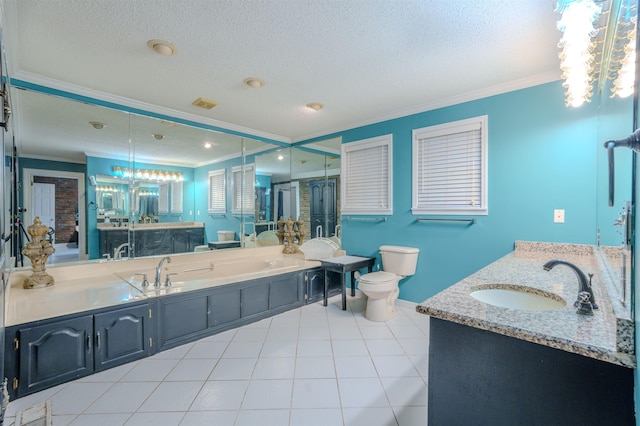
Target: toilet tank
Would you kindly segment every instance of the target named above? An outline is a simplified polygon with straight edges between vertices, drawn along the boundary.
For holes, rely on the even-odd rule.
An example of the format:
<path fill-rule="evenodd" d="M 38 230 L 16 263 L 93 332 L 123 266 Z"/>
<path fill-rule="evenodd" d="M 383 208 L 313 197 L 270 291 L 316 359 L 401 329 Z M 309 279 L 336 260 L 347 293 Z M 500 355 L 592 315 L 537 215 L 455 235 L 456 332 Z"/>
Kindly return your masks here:
<path fill-rule="evenodd" d="M 419 250 L 418 248 L 386 245 L 379 248 L 382 260 L 383 271 L 391 272 L 403 276 L 410 276 L 415 274 Z"/>

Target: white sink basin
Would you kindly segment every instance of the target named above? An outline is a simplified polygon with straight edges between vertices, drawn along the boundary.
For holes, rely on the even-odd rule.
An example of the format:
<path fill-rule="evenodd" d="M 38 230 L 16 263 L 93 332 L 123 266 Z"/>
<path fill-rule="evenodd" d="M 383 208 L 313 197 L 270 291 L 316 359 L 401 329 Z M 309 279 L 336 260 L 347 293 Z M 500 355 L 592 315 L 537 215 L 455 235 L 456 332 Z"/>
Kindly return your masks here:
<path fill-rule="evenodd" d="M 476 286 L 470 294 L 470 296 L 482 302 L 495 306 L 523 310 L 546 311 L 561 309 L 566 306 L 566 301 L 561 297 L 551 293 L 531 287 L 510 285 L 506 284 L 487 284 L 489 285 Z"/>

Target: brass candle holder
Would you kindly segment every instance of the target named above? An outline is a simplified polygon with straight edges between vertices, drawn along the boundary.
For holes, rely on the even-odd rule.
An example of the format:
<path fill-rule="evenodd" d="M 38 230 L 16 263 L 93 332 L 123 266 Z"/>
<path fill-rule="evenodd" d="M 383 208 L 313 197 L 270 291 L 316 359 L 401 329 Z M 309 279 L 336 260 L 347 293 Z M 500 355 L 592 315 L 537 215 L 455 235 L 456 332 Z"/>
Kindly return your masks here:
<path fill-rule="evenodd" d="M 45 265 L 48 257 L 56 251 L 46 239 L 49 228 L 41 222 L 40 217 L 35 217 L 34 222 L 31 226 L 28 226 L 27 231 L 31 237 L 31 241 L 22 249 L 22 254 L 26 256 L 31 260 L 33 272 L 32 275 L 25 279 L 23 286 L 26 289 L 41 288 L 50 286 L 54 284 L 54 278 L 45 272 Z"/>

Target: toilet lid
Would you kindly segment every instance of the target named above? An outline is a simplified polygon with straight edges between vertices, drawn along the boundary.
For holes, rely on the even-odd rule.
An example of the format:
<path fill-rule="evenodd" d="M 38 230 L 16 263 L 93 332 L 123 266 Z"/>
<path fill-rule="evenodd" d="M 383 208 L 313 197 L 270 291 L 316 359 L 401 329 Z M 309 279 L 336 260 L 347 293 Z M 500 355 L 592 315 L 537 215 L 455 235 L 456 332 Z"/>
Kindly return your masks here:
<path fill-rule="evenodd" d="M 387 282 L 396 279 L 396 274 L 389 272 L 381 271 L 377 271 L 379 272 L 374 272 L 365 274 L 360 277 L 360 281 L 372 284 L 377 284 Z"/>

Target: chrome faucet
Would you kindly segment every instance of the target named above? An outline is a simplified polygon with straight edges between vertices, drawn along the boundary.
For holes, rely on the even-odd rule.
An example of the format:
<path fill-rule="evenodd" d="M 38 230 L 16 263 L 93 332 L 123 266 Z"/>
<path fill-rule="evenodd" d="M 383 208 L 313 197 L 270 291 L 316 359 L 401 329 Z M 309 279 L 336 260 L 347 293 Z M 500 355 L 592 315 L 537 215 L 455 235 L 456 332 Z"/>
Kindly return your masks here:
<path fill-rule="evenodd" d="M 128 243 L 124 243 L 120 245 L 115 249 L 114 250 L 114 254 L 113 258 L 114 260 L 118 260 L 121 259 L 122 253 L 123 252 L 125 247 L 128 249 L 129 248 L 129 244 Z"/>
<path fill-rule="evenodd" d="M 165 257 L 161 258 L 156 268 L 156 272 L 154 284 L 156 286 L 160 286 L 161 284 L 161 276 L 162 266 L 165 260 L 169 263 L 171 263 L 171 258 L 168 256 L 163 256 Z"/>
<path fill-rule="evenodd" d="M 557 265 L 565 265 L 571 268 L 575 273 L 578 279 L 579 283 L 578 297 L 574 305 L 574 306 L 578 308 L 579 314 L 583 304 L 590 302 L 593 309 L 598 309 L 593 293 L 591 285 L 591 279 L 594 274 L 589 274 L 589 280 L 585 275 L 577 266 L 567 261 L 557 259 L 549 261 L 543 265 L 543 270 L 549 271 Z M 587 293 L 589 297 L 586 301 L 583 293 Z"/>

